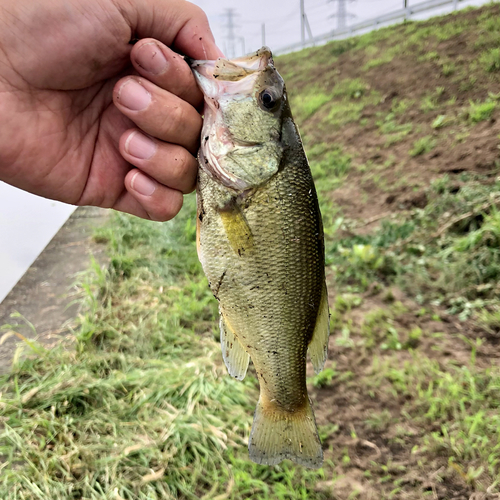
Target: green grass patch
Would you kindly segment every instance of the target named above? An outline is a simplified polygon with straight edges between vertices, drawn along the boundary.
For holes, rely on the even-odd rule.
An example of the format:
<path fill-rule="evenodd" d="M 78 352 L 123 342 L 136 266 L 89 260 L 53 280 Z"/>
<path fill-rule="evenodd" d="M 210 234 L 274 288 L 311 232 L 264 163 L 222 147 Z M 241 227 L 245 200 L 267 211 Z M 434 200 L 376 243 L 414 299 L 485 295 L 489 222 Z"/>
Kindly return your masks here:
<path fill-rule="evenodd" d="M 352 99 L 359 99 L 366 94 L 369 90 L 369 86 L 363 80 L 359 79 L 346 79 L 338 82 L 334 87 L 331 94 L 335 97 L 340 97 Z"/>
<path fill-rule="evenodd" d="M 469 119 L 472 123 L 478 123 L 490 119 L 492 115 L 496 108 L 497 103 L 492 100 L 488 100 L 484 102 L 470 102 L 468 113 Z"/>
<path fill-rule="evenodd" d="M 311 472 L 286 463 L 278 467 L 259 466 L 249 461 L 246 444 L 256 398 L 256 380 L 250 376 L 242 384 L 230 378 L 221 361 L 220 348 L 217 341 L 217 306 L 210 293 L 196 257 L 194 199 L 190 196 L 180 216 L 168 224 L 153 223 L 118 214 L 107 228 L 99 230 L 98 239 L 109 241 L 112 263 L 108 273 L 95 266 L 81 284 L 85 299 L 74 352 L 40 349 L 2 378 L 0 452 L 3 458 L 0 497 L 7 500 L 21 499 L 66 500 L 71 498 L 145 500 L 216 498 L 221 495 L 225 498 L 301 499 L 310 498 L 326 500 L 327 496 L 314 490 L 315 482 L 324 478 L 325 470 Z"/>
<path fill-rule="evenodd" d="M 366 381 L 393 396 L 400 396 L 409 398 L 402 410 L 414 425 L 431 425 L 435 430 L 426 435 L 412 452 L 421 454 L 432 453 L 447 457 L 448 462 L 455 465 L 454 469 L 463 472 L 463 479 L 471 484 L 478 480 L 491 481 L 500 474 L 500 417 L 497 410 L 500 403 L 500 370 L 496 367 L 485 369 L 476 368 L 474 363 L 476 346 L 473 342 L 471 346 L 471 366 L 455 366 L 450 364 L 445 367 L 427 357 L 415 354 L 412 360 L 400 364 L 394 359 L 376 357 L 373 363 L 371 377 Z"/>
<path fill-rule="evenodd" d="M 377 125 L 381 134 L 386 138 L 385 146 L 388 147 L 405 139 L 408 135 L 412 133 L 413 129 L 413 124 L 409 123 L 397 123 L 395 113 L 390 113 L 385 116 L 384 120 L 377 121 Z"/>
<path fill-rule="evenodd" d="M 416 140 L 413 145 L 409 152 L 410 156 L 414 156 L 413 157 L 428 153 L 435 147 L 436 141 L 434 137 L 430 136 L 426 136 Z"/>
<path fill-rule="evenodd" d="M 500 48 L 494 48 L 489 50 L 482 53 L 480 57 L 480 62 L 485 70 L 485 71 L 490 72 L 496 72 L 500 71 Z"/>
<path fill-rule="evenodd" d="M 318 90 L 317 90 L 305 96 L 301 94 L 300 98 L 292 99 L 291 105 L 294 115 L 298 120 L 303 121 L 315 114 L 321 107 L 332 99 L 332 96 Z"/>

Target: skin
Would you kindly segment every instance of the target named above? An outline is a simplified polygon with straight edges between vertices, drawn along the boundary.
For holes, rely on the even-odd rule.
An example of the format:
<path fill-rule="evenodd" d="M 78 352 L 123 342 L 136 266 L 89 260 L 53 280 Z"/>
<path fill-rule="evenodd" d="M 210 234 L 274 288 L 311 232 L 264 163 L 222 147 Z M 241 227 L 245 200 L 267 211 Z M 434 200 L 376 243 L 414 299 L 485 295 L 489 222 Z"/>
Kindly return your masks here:
<path fill-rule="evenodd" d="M 198 7 L 184 0 L 32 0 L 4 0 L 0 5 L 0 114 L 2 118 L 0 138 L 0 180 L 38 195 L 76 205 L 91 205 L 114 209 L 157 221 L 165 221 L 176 215 L 182 206 L 183 194 L 194 190 L 197 170 L 196 154 L 202 122 L 199 112 L 203 97 L 195 82 L 191 70 L 177 51 L 196 59 L 213 59 L 223 55 L 216 46 L 205 15 Z M 135 45 L 128 42 L 140 39 Z"/>

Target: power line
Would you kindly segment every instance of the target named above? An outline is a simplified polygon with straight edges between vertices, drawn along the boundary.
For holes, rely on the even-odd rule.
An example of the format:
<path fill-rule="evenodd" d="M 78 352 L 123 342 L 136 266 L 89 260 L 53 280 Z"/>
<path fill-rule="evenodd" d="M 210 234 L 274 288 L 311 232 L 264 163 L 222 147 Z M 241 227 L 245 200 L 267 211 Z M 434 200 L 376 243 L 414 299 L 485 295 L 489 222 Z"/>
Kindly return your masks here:
<path fill-rule="evenodd" d="M 225 53 L 228 58 L 233 58 L 237 56 L 238 50 L 238 44 L 242 49 L 241 53 L 245 53 L 245 42 L 244 37 L 236 36 L 235 30 L 238 27 L 235 22 L 235 18 L 237 17 L 236 10 L 233 8 L 226 8 L 224 15 L 226 18 L 226 24 L 222 27 L 226 28 L 226 34 L 224 38 L 225 42 L 224 43 Z"/>

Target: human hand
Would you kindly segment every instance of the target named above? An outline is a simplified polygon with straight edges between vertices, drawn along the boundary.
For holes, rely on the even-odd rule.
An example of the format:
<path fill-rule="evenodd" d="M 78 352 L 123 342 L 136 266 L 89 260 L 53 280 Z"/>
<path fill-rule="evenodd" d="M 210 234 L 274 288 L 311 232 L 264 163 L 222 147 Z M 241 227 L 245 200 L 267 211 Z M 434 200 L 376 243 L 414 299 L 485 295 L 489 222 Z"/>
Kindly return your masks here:
<path fill-rule="evenodd" d="M 181 209 L 183 194 L 189 192 L 195 187 L 197 167 L 196 155 L 202 120 L 196 109 L 203 100 L 187 63 L 169 46 L 195 59 L 214 59 L 222 55 L 216 46 L 205 15 L 198 7 L 184 0 L 72 0 L 5 0 L 0 7 L 0 180 L 39 195 L 77 205 L 92 205 L 111 208 L 154 220 L 169 220 Z M 128 42 L 133 38 L 146 38 L 133 45 Z"/>

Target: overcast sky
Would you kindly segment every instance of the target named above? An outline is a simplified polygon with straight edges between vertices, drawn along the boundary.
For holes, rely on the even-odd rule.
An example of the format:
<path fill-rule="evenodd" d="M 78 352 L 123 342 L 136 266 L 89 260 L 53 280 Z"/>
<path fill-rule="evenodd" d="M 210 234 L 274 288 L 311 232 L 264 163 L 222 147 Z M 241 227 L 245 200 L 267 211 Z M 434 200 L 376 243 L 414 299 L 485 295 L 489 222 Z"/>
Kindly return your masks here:
<path fill-rule="evenodd" d="M 266 30 L 266 44 L 273 50 L 298 42 L 301 38 L 300 27 L 300 0 L 190 0 L 205 10 L 208 16 L 217 41 L 222 50 L 225 50 L 225 37 L 227 33 L 227 17 L 224 13 L 229 8 L 233 8 L 237 16 L 235 20 L 236 27 L 235 34 L 245 40 L 245 52 L 250 52 L 257 49 L 262 45 L 261 26 L 265 22 Z M 336 28 L 337 19 L 329 17 L 337 13 L 338 5 L 338 0 L 304 0 L 305 8 L 313 36 L 321 35 Z M 388 13 L 403 7 L 405 0 L 347 0 L 347 9 L 349 13 L 348 24 L 352 24 Z M 487 4 L 488 0 L 460 0 L 459 6 Z M 424 0 L 408 0 L 409 5 L 420 3 Z M 437 15 L 444 10 L 435 10 L 431 15 Z M 238 49 L 242 54 L 243 48 L 240 42 Z"/>

